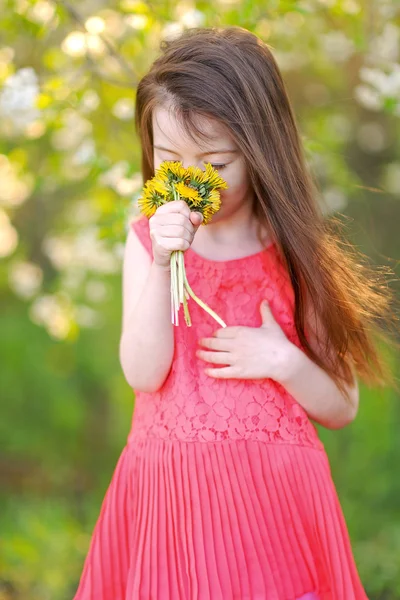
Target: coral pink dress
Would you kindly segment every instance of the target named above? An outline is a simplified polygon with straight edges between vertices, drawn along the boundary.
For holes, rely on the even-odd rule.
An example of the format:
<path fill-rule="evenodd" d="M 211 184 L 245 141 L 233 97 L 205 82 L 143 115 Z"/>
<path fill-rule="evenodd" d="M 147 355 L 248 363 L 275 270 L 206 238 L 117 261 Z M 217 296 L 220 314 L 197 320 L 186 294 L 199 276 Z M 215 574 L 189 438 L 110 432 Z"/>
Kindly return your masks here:
<path fill-rule="evenodd" d="M 363 600 L 367 598 L 357 572 L 344 519 L 333 483 L 325 450 L 305 412 L 292 396 L 274 380 L 213 379 L 204 373 L 206 363 L 195 356 L 199 339 L 213 334 L 220 326 L 191 299 L 192 328 L 186 326 L 181 311 L 179 327 L 175 327 L 175 352 L 171 370 L 162 388 L 155 393 L 137 393 L 131 429 L 107 492 L 94 531 L 75 600 Z M 294 295 L 276 245 L 272 244 L 257 254 L 229 261 L 213 261 L 201 257 L 191 249 L 185 252 L 186 272 L 192 288 L 228 325 L 261 326 L 259 306 L 263 298 L 268 299 L 273 315 L 291 342 L 300 347 L 293 320 Z M 131 224 L 151 256 L 152 250 L 147 217 L 140 216 Z"/>

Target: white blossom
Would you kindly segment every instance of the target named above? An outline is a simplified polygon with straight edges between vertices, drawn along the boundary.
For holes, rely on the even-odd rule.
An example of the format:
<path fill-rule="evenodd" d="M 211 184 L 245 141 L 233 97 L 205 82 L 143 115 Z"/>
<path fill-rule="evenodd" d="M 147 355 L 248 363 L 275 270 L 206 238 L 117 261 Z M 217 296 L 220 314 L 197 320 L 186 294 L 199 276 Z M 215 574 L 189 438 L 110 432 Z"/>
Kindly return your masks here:
<path fill-rule="evenodd" d="M 378 111 L 382 108 L 383 104 L 383 100 L 378 91 L 372 88 L 365 85 L 357 85 L 354 90 L 354 96 L 357 101 L 363 106 L 369 110 Z"/>
<path fill-rule="evenodd" d="M 380 35 L 376 37 L 371 41 L 369 53 L 371 57 L 373 57 L 374 62 L 381 61 L 385 61 L 394 62 L 398 60 L 399 56 L 400 30 L 394 23 L 388 22 L 385 25 Z"/>
<path fill-rule="evenodd" d="M 98 312 L 92 308 L 88 306 L 82 305 L 77 305 L 75 308 L 75 314 L 76 322 L 82 327 L 89 328 L 93 328 L 101 326 L 103 320 Z"/>
<path fill-rule="evenodd" d="M 5 81 L 2 89 L 0 93 L 0 117 L 9 119 L 13 127 L 18 130 L 23 129 L 32 122 L 39 118 L 40 114 L 40 110 L 35 105 L 39 92 L 39 86 L 37 74 L 32 67 L 26 67 L 18 70 L 15 74 L 9 76 Z"/>
<path fill-rule="evenodd" d="M 10 267 L 8 275 L 10 288 L 19 296 L 26 299 L 30 298 L 36 294 L 40 288 L 43 278 L 43 270 L 37 265 L 30 262 L 19 261 L 12 264 Z"/>
<path fill-rule="evenodd" d="M 72 159 L 73 164 L 81 165 L 89 162 L 96 154 L 95 149 L 95 144 L 93 138 L 85 138 L 80 145 L 74 153 Z"/>
<path fill-rule="evenodd" d="M 32 321 L 37 324 L 45 327 L 50 335 L 57 339 L 66 339 L 73 323 L 73 310 L 71 302 L 68 296 L 65 293 L 57 295 L 44 295 L 35 299 L 30 308 L 29 314 Z"/>
<path fill-rule="evenodd" d="M 43 250 L 47 255 L 58 270 L 64 270 L 69 268 L 80 269 L 102 273 L 114 273 L 120 268 L 120 264 L 116 257 L 107 249 L 103 241 L 98 238 L 98 232 L 96 226 L 89 226 L 83 230 L 79 231 L 75 237 L 62 236 L 54 237 L 49 236 L 45 238 L 42 244 Z"/>
<path fill-rule="evenodd" d="M 120 98 L 114 105 L 112 109 L 112 113 L 118 118 L 122 120 L 129 120 L 133 118 L 134 112 L 134 104 L 132 98 Z"/>
<path fill-rule="evenodd" d="M 201 11 L 194 9 L 186 11 L 182 14 L 179 20 L 182 25 L 187 28 L 194 28 L 203 26 L 205 19 L 205 15 Z"/>
<path fill-rule="evenodd" d="M 357 134 L 357 140 L 359 145 L 365 152 L 372 153 L 377 153 L 382 151 L 387 145 L 388 141 L 386 132 L 383 126 L 377 122 L 368 122 L 362 124 L 359 128 Z"/>
<path fill-rule="evenodd" d="M 97 16 L 91 16 L 86 20 L 85 25 L 85 26 L 87 30 L 90 34 L 97 34 L 102 33 L 105 29 L 105 22 L 101 17 Z"/>
<path fill-rule="evenodd" d="M 85 289 L 87 299 L 91 302 L 101 302 L 105 300 L 108 295 L 108 291 L 107 287 L 103 281 L 97 280 L 91 280 L 87 282 Z"/>
<path fill-rule="evenodd" d="M 47 0 L 38 0 L 31 6 L 27 16 L 32 21 L 39 23 L 43 25 L 48 25 L 53 19 L 55 12 L 55 5 Z M 58 17 L 56 17 L 57 23 L 58 21 Z"/>
<path fill-rule="evenodd" d="M 325 206 L 323 206 L 324 211 L 329 213 L 337 211 L 342 210 L 346 207 L 347 203 L 347 198 L 341 189 L 335 187 L 331 187 L 323 190 L 323 199 L 325 203 Z"/>
<path fill-rule="evenodd" d="M 335 31 L 331 31 L 321 36 L 322 44 L 326 53 L 331 60 L 338 62 L 344 62 L 354 53 L 354 43 L 341 31 L 337 30 Z"/>
<path fill-rule="evenodd" d="M 140 30 L 145 29 L 148 24 L 149 20 L 149 19 L 146 15 L 140 14 L 135 14 L 133 15 L 129 15 L 124 18 L 126 24 L 132 28 L 135 29 Z"/>
<path fill-rule="evenodd" d="M 101 185 L 106 185 L 111 187 L 115 187 L 120 179 L 124 177 L 129 167 L 128 161 L 124 160 L 125 161 L 120 161 L 114 164 L 110 169 L 103 173 L 99 176 L 98 180 Z"/>
<path fill-rule="evenodd" d="M 10 255 L 14 252 L 17 247 L 18 243 L 18 234 L 16 230 L 11 223 L 9 218 L 6 212 L 0 209 L 0 258 L 6 257 Z"/>
<path fill-rule="evenodd" d="M 88 89 L 84 94 L 82 98 L 81 104 L 81 108 L 82 112 L 87 113 L 97 109 L 100 103 L 100 99 L 98 93 L 92 89 Z"/>
<path fill-rule="evenodd" d="M 400 98 L 400 65 L 394 63 L 387 74 L 383 69 L 363 67 L 360 70 L 360 77 L 364 82 L 369 83 L 372 87 L 376 89 L 378 93 L 385 97 Z"/>
<path fill-rule="evenodd" d="M 15 166 L 9 159 L 7 156 L 0 154 L 0 179 L 1 183 L 0 188 L 0 204 L 10 207 L 18 206 L 25 202 L 31 193 L 34 186 L 34 176 L 30 173 L 25 173 L 23 176 L 19 175 Z"/>
<path fill-rule="evenodd" d="M 76 148 L 86 136 L 92 132 L 92 123 L 81 115 L 74 109 L 65 109 L 62 116 L 63 127 L 52 134 L 51 141 L 54 149 L 64 151 Z"/>
<path fill-rule="evenodd" d="M 183 32 L 184 28 L 182 24 L 178 22 L 168 22 L 163 28 L 161 34 L 162 39 L 166 40 L 167 41 L 173 40 L 179 37 L 182 32 Z"/>

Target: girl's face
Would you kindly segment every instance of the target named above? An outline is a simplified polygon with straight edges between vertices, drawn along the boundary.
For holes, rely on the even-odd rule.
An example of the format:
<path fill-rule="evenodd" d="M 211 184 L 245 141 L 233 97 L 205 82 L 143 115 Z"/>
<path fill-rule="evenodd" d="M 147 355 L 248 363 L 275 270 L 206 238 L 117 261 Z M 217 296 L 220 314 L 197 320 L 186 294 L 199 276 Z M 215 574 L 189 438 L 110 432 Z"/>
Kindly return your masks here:
<path fill-rule="evenodd" d="M 184 167 L 197 166 L 204 170 L 205 163 L 210 162 L 228 184 L 228 189 L 221 191 L 221 209 L 212 218 L 213 223 L 229 218 L 240 209 L 251 207 L 252 192 L 244 158 L 231 135 L 222 124 L 215 120 L 199 115 L 197 124 L 207 136 L 207 140 L 201 139 L 192 140 L 185 132 L 181 124 L 177 121 L 173 110 L 159 106 L 153 112 L 154 169 L 157 169 L 163 161 L 181 161 Z"/>

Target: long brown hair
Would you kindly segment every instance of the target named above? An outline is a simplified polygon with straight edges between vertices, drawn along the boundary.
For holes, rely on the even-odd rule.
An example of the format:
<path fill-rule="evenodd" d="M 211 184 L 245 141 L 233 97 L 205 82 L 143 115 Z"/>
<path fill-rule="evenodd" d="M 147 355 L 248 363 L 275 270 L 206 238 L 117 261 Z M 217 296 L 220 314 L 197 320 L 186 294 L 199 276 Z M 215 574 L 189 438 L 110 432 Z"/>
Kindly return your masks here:
<path fill-rule="evenodd" d="M 340 228 L 336 218 L 324 219 L 316 187 L 307 168 L 295 119 L 280 71 L 268 46 L 252 33 L 240 27 L 191 29 L 175 40 L 161 43 L 162 53 L 139 83 L 137 90 L 135 121 L 142 148 L 142 174 L 145 181 L 154 175 L 152 113 L 156 106 L 172 105 L 189 136 L 203 136 L 196 123 L 196 115 L 204 115 L 216 119 L 226 126 L 244 155 L 254 192 L 254 214 L 276 242 L 288 271 L 295 295 L 295 324 L 299 339 L 307 355 L 333 378 L 341 391 L 346 392 L 345 385 L 352 382 L 352 362 L 358 375 L 370 384 L 395 384 L 389 369 L 378 352 L 376 335 L 387 341 L 391 341 L 378 326 L 376 321 L 395 322 L 390 316 L 390 307 L 393 296 L 385 282 L 386 268 L 370 267 L 362 256 L 334 230 Z M 315 315 L 314 328 L 321 351 L 316 353 L 308 343 L 305 331 L 310 314 Z"/>

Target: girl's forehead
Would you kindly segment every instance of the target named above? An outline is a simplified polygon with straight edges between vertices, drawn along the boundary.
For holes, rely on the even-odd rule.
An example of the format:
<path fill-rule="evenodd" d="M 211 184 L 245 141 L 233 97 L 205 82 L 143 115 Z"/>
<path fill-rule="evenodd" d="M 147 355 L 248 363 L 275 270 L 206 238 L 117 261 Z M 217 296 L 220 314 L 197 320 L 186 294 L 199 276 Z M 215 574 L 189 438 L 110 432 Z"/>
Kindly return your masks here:
<path fill-rule="evenodd" d="M 156 107 L 153 112 L 153 134 L 155 143 L 163 143 L 163 145 L 168 143 L 168 147 L 197 147 L 210 148 L 215 146 L 217 141 L 219 146 L 222 140 L 234 146 L 233 139 L 224 125 L 215 119 L 199 114 L 195 116 L 195 122 L 196 126 L 201 132 L 201 136 L 193 132 L 193 137 L 189 135 L 185 125 L 173 109 L 162 107 Z"/>

